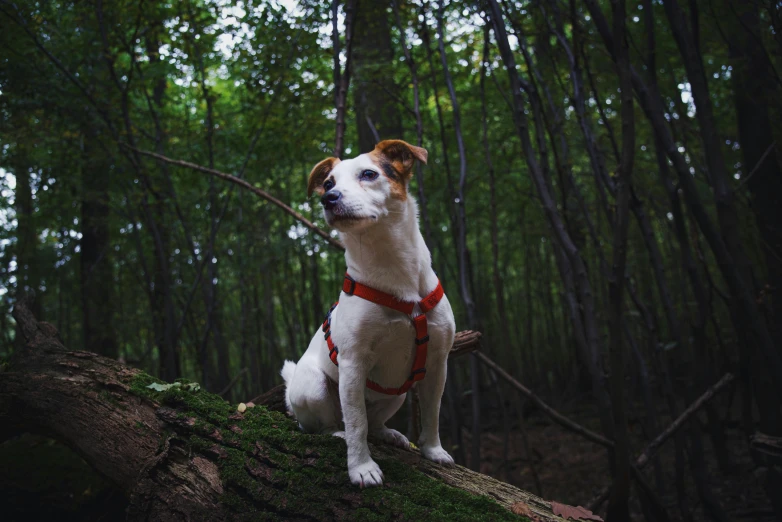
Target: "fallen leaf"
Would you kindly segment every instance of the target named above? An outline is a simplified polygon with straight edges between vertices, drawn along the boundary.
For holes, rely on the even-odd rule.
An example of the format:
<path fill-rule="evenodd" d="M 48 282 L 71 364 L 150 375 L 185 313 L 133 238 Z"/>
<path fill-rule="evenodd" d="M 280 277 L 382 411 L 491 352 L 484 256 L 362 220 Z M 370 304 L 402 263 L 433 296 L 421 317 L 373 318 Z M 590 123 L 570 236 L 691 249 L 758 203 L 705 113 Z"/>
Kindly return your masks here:
<path fill-rule="evenodd" d="M 588 520 L 600 522 L 603 522 L 603 519 L 593 513 L 589 510 L 581 506 L 574 507 L 569 505 L 552 502 L 551 505 L 552 511 L 555 515 L 559 515 L 566 519 L 581 520 Z"/>
<path fill-rule="evenodd" d="M 515 503 L 511 507 L 511 511 L 515 514 L 527 517 L 527 518 L 533 522 L 542 522 L 539 516 L 533 512 L 529 506 L 523 502 L 520 501 Z"/>
<path fill-rule="evenodd" d="M 183 384 L 180 382 L 174 382 L 176 383 L 165 384 L 157 383 L 153 383 L 147 386 L 147 388 L 160 392 L 166 391 L 173 388 L 181 388 L 192 392 L 196 392 L 200 390 L 200 385 L 196 383 L 187 383 Z"/>
<path fill-rule="evenodd" d="M 169 389 L 174 385 L 170 384 L 167 384 L 153 383 L 149 385 L 148 384 L 147 388 L 150 389 L 160 392 L 165 391 Z"/>

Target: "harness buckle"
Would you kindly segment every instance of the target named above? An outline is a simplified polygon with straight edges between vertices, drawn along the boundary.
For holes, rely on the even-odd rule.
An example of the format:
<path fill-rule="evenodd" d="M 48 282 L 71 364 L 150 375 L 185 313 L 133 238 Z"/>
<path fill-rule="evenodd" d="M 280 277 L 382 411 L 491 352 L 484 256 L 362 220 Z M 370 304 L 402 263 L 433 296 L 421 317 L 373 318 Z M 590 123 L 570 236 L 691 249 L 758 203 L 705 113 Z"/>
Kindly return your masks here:
<path fill-rule="evenodd" d="M 430 338 L 429 335 L 426 335 L 426 336 L 420 339 L 416 338 L 415 341 L 416 345 L 420 346 L 421 345 L 429 342 Z"/>
<path fill-rule="evenodd" d="M 343 286 L 343 292 L 350 296 L 354 295 L 355 288 L 356 286 L 356 282 L 353 278 L 346 274 L 345 276 L 345 280 L 349 282 L 350 286 L 348 290 L 345 290 L 344 285 Z"/>

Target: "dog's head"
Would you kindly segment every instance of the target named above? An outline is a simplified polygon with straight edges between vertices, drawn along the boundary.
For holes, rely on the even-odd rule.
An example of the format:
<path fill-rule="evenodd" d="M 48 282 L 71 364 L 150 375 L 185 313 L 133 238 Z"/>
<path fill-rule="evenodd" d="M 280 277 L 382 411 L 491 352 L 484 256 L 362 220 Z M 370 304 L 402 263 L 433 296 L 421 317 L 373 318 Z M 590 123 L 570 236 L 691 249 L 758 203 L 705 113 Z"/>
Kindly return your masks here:
<path fill-rule="evenodd" d="M 408 197 L 408 185 L 413 173 L 413 167 L 416 159 L 426 164 L 428 151 L 399 140 L 386 140 L 378 143 L 373 151 L 344 161 L 333 157 L 325 159 L 316 165 L 310 174 L 308 185 L 308 197 L 314 192 L 321 196 L 325 219 L 329 225 L 341 231 L 355 231 L 365 229 L 377 223 L 391 213 L 399 210 Z"/>

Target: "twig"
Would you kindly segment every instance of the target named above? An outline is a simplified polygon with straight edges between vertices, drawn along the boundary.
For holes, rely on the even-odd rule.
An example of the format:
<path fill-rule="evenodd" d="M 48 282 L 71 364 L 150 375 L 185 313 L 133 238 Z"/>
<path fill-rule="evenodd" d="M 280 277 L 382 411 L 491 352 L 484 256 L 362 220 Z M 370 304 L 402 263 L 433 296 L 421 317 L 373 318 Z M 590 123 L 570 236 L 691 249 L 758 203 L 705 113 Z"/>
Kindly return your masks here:
<path fill-rule="evenodd" d="M 247 368 L 242 368 L 237 374 L 226 386 L 222 391 L 220 391 L 218 395 L 223 396 L 230 391 L 233 386 L 238 382 L 241 377 L 250 370 Z"/>
<path fill-rule="evenodd" d="M 650 443 L 638 457 L 635 462 L 635 467 L 639 469 L 643 468 L 651 459 L 662 444 L 666 441 L 693 415 L 718 393 L 727 387 L 734 379 L 733 374 L 727 373 L 715 384 L 710 388 L 693 403 L 687 409 Z M 591 511 L 596 511 L 608 497 L 610 493 L 610 487 L 605 487 L 590 503 L 588 507 Z"/>
<path fill-rule="evenodd" d="M 381 140 L 378 132 L 372 120 L 368 114 L 366 117 L 367 123 L 372 133 L 376 143 L 379 143 Z"/>
<path fill-rule="evenodd" d="M 325 231 L 321 229 L 302 215 L 289 206 L 265 191 L 252 185 L 248 182 L 233 175 L 192 163 L 179 160 L 175 160 L 159 154 L 135 148 L 125 143 L 121 143 L 122 146 L 143 155 L 171 164 L 207 173 L 238 185 L 246 189 L 277 206 L 325 240 L 332 246 L 343 252 L 345 247 L 338 241 L 334 239 Z"/>
<path fill-rule="evenodd" d="M 503 369 L 493 361 L 481 352 L 475 352 L 476 357 L 509 383 L 515 388 L 529 399 L 553 420 L 565 428 L 576 433 L 593 442 L 607 448 L 613 448 L 613 442 L 599 434 L 594 432 L 564 416 L 547 404 L 533 392 L 510 375 Z"/>
<path fill-rule="evenodd" d="M 548 416 L 563 427 L 580 435 L 589 440 L 609 449 L 613 449 L 614 443 L 606 438 L 584 427 L 562 415 L 547 404 L 534 393 L 506 372 L 498 365 L 481 352 L 475 352 L 476 357 L 528 398 Z M 656 438 L 639 456 L 631 468 L 632 475 L 637 480 L 643 479 L 639 469 L 647 464 L 662 444 L 666 441 L 697 411 L 730 383 L 734 380 L 734 376 L 729 373 L 705 392 Z M 607 499 L 611 488 L 606 488 L 589 504 L 588 509 L 595 511 Z"/>
<path fill-rule="evenodd" d="M 752 176 L 756 173 L 772 150 L 773 150 L 776 145 L 776 141 L 773 141 L 758 161 L 753 169 L 737 186 L 735 190 L 737 191 L 743 188 L 745 184 L 749 181 Z"/>

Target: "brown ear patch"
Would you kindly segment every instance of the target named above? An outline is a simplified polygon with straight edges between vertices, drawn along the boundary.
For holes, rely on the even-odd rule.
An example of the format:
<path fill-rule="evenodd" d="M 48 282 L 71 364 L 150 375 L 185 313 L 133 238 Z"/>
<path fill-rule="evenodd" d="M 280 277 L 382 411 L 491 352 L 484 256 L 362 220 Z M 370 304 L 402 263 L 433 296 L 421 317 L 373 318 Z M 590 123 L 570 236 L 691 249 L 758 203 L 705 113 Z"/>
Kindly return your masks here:
<path fill-rule="evenodd" d="M 307 191 L 307 196 L 310 197 L 314 191 L 319 194 L 323 194 L 322 184 L 329 175 L 333 169 L 341 160 L 334 157 L 329 157 L 320 162 L 314 167 L 309 176 Z"/>
<path fill-rule="evenodd" d="M 427 151 L 423 148 L 411 145 L 401 140 L 385 140 L 378 143 L 369 155 L 392 184 L 392 196 L 398 199 L 405 200 L 407 196 L 407 183 L 412 176 L 413 168 L 416 159 L 426 164 L 428 155 Z"/>

